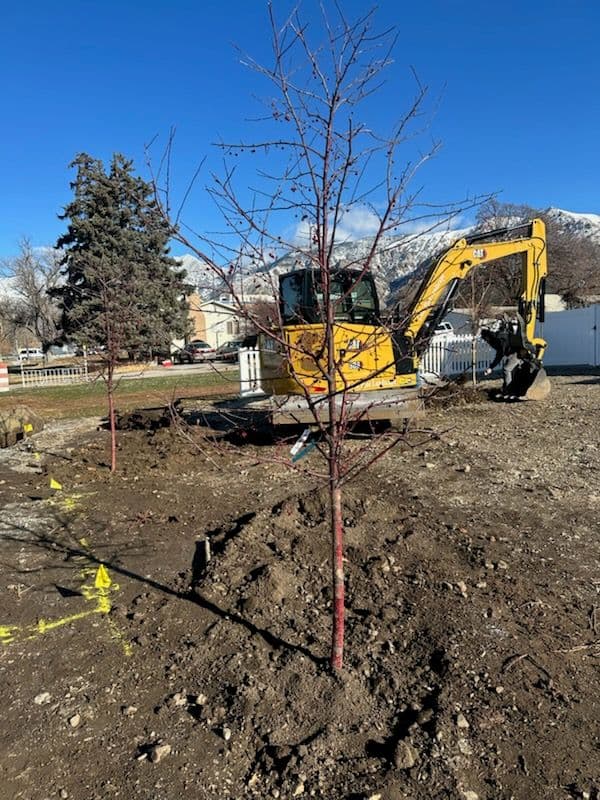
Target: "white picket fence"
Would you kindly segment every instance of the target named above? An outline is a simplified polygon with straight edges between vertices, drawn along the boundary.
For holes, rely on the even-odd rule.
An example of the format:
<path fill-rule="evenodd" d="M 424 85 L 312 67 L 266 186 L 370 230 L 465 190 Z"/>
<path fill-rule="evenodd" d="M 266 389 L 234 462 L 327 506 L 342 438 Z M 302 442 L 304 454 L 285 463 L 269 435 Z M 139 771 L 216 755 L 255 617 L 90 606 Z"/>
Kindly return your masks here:
<path fill-rule="evenodd" d="M 261 383 L 260 376 L 260 351 L 256 348 L 240 348 L 238 352 L 239 358 L 240 382 L 240 397 L 250 397 L 264 394 Z"/>
<path fill-rule="evenodd" d="M 495 351 L 479 337 L 474 337 L 469 334 L 462 335 L 454 334 L 442 334 L 433 338 L 428 349 L 422 357 L 419 372 L 420 380 L 425 383 L 434 383 L 442 379 L 463 374 L 472 374 L 474 365 L 477 374 L 481 374 L 489 365 L 495 356 Z M 239 352 L 240 380 L 240 396 L 249 397 L 264 394 L 260 378 L 260 354 L 258 349 L 250 348 L 242 348 Z"/>
<path fill-rule="evenodd" d="M 477 374 L 481 374 L 489 365 L 495 356 L 495 352 L 493 348 L 479 337 L 468 334 L 443 334 L 433 337 L 428 349 L 422 357 L 419 374 L 424 382 L 433 382 L 437 380 L 467 373 L 472 374 L 474 368 Z"/>
<path fill-rule="evenodd" d="M 88 371 L 87 364 L 79 366 L 36 369 L 21 369 L 21 380 L 22 386 L 26 386 L 41 387 L 46 386 L 76 384 L 88 382 L 90 378 Z"/>

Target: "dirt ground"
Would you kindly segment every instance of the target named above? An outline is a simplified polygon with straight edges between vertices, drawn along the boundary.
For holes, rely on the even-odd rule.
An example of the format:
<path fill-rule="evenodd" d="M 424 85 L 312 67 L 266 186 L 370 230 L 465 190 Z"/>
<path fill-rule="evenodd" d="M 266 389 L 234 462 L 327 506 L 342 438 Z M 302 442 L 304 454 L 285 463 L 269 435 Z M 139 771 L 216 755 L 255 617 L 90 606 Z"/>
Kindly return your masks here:
<path fill-rule="evenodd" d="M 554 377 L 552 399 L 540 403 L 496 404 L 486 400 L 431 408 L 417 431 L 348 486 L 345 495 L 347 579 L 347 629 L 345 670 L 333 676 L 327 667 L 331 603 L 327 507 L 321 485 L 311 472 L 319 465 L 316 451 L 297 463 L 302 472 L 288 470 L 290 442 L 236 438 L 228 449 L 214 448 L 206 426 L 121 433 L 118 474 L 107 473 L 107 436 L 94 419 L 55 423 L 0 457 L 0 689 L 0 800 L 238 798 L 318 798 L 358 800 L 560 800 L 600 797 L 600 574 L 598 417 L 600 377 L 584 375 Z M 212 557 L 207 563 L 205 541 L 210 540 Z"/>

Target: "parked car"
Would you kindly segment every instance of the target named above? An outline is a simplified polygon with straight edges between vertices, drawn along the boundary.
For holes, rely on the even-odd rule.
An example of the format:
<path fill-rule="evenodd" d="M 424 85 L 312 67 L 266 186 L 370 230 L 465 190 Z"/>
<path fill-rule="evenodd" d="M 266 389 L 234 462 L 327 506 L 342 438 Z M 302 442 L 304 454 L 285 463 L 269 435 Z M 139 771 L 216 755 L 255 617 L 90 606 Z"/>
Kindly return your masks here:
<path fill-rule="evenodd" d="M 221 361 L 234 362 L 238 360 L 238 352 L 242 344 L 242 340 L 233 340 L 223 344 L 216 349 L 216 359 Z"/>
<path fill-rule="evenodd" d="M 35 360 L 44 359 L 44 354 L 42 350 L 38 348 L 20 348 L 18 355 L 20 361 Z"/>
<path fill-rule="evenodd" d="M 176 351 L 173 357 L 175 362 L 180 363 L 194 363 L 214 360 L 216 355 L 216 349 L 212 347 L 206 342 L 202 340 L 194 340 L 186 345 L 185 347 Z"/>
<path fill-rule="evenodd" d="M 257 348 L 258 336 L 255 332 L 254 334 L 250 334 L 245 337 L 241 342 L 241 348 Z"/>
<path fill-rule="evenodd" d="M 445 335 L 449 335 L 454 333 L 454 329 L 451 323 L 447 321 L 439 322 L 434 331 L 434 336 Z"/>

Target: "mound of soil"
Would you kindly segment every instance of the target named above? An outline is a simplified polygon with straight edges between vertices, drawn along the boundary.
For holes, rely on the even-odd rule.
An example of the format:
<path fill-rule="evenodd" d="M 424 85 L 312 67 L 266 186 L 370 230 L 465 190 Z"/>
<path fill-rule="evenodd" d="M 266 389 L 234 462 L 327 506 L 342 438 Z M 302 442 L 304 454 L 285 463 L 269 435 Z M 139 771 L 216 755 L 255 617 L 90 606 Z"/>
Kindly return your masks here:
<path fill-rule="evenodd" d="M 600 390 L 597 378 L 554 378 L 551 402 L 510 406 L 479 402 L 430 410 L 424 424 L 344 490 L 347 608 L 345 668 L 335 675 L 328 668 L 331 627 L 331 575 L 327 493 L 315 474 L 320 466 L 316 450 L 289 470 L 289 441 L 243 444 L 218 440 L 206 424 L 121 432 L 117 475 L 107 473 L 107 432 L 80 426 L 56 449 L 34 436 L 18 451 L 26 468 L 17 473 L 17 452 L 1 465 L 0 495 L 6 504 L 0 527 L 0 575 L 3 609 L 0 624 L 0 672 L 6 700 L 1 722 L 0 798 L 199 798 L 332 798 L 396 800 L 521 800 L 595 797 L 600 791 L 596 687 L 600 654 L 598 505 L 600 501 L 600 459 L 594 434 Z M 90 579 L 100 562 L 109 570 L 111 612 L 83 616 Z M 50 477 L 63 489 L 48 490 Z"/>

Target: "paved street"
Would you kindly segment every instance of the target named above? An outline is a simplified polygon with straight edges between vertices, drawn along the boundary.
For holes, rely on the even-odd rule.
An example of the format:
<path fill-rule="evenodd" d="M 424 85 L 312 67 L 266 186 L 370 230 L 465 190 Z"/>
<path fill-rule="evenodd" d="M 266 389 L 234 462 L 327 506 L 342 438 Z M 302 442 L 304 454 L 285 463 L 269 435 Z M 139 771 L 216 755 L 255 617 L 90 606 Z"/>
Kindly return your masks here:
<path fill-rule="evenodd" d="M 152 366 L 140 365 L 140 370 L 119 374 L 119 378 L 128 379 L 133 379 L 155 377 L 171 376 L 175 374 L 188 375 L 199 373 L 203 374 L 213 372 L 220 374 L 226 372 L 230 372 L 238 368 L 238 363 L 210 362 L 204 363 L 174 365 L 170 367 L 165 367 L 161 365 L 150 365 Z"/>

